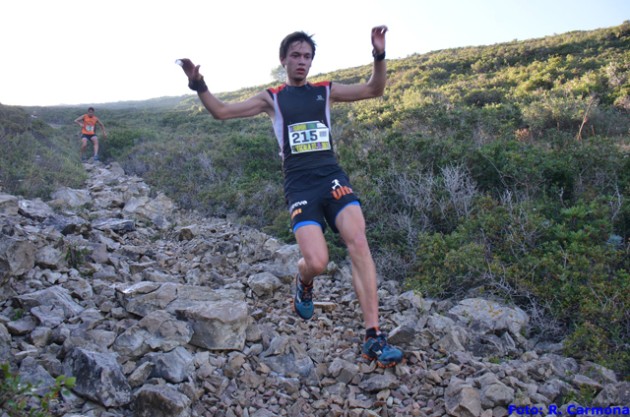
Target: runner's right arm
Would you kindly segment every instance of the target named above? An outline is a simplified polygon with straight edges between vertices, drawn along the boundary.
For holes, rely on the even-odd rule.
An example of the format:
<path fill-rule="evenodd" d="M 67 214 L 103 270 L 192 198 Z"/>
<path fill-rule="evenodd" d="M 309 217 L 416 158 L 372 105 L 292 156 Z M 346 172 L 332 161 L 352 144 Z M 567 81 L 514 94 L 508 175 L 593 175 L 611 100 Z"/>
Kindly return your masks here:
<path fill-rule="evenodd" d="M 196 90 L 201 101 L 204 106 L 214 118 L 220 120 L 249 117 L 257 115 L 261 113 L 265 113 L 272 117 L 273 115 L 273 105 L 270 95 L 263 91 L 252 97 L 241 102 L 227 103 L 220 100 L 209 92 L 201 74 L 199 72 L 199 65 L 194 65 L 190 59 L 180 59 L 182 67 L 189 80 L 189 85 L 192 89 Z"/>
<path fill-rule="evenodd" d="M 254 116 L 263 113 L 269 114 L 272 108 L 269 95 L 263 91 L 252 97 L 241 102 L 230 103 L 226 103 L 218 99 L 208 91 L 203 92 L 199 92 L 198 95 L 205 107 L 212 115 L 216 119 L 222 120 L 236 118 L 241 118 Z"/>

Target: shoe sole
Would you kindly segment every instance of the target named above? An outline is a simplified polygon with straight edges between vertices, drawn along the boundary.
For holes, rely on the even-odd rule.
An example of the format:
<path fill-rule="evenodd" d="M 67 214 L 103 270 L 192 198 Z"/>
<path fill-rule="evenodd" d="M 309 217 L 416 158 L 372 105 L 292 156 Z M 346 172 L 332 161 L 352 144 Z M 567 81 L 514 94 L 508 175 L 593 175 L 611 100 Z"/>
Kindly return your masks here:
<path fill-rule="evenodd" d="M 384 363 L 380 361 L 376 358 L 368 355 L 364 353 L 362 353 L 362 357 L 367 360 L 371 362 L 376 361 L 377 366 L 384 369 L 395 367 L 395 366 L 404 361 L 404 357 L 400 362 L 394 362 Z"/>

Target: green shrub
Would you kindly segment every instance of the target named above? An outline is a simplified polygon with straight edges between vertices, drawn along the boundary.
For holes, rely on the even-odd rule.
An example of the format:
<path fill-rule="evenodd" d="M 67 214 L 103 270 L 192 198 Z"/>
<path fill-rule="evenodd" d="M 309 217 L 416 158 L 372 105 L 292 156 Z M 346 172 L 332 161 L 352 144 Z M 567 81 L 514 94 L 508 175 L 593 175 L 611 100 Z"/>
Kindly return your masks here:
<path fill-rule="evenodd" d="M 463 297 L 471 290 L 483 284 L 483 278 L 487 270 L 483 250 L 483 246 L 476 243 L 470 243 L 462 244 L 460 235 L 454 233 L 446 236 L 440 233 L 422 233 L 419 239 L 416 252 L 417 257 L 414 272 L 414 277 L 406 281 L 406 286 L 429 296 L 438 298 Z"/>
<path fill-rule="evenodd" d="M 55 408 L 58 403 L 58 398 L 61 393 L 73 388 L 76 382 L 75 377 L 68 377 L 61 375 L 55 379 L 55 384 L 48 391 L 41 395 L 36 392 L 37 387 L 29 383 L 22 382 L 18 374 L 11 372 L 9 365 L 3 362 L 0 366 L 0 410 L 4 410 L 12 417 L 46 417 L 60 415 L 55 412 Z"/>
<path fill-rule="evenodd" d="M 488 105 L 501 103 L 503 100 L 503 94 L 499 91 L 495 89 L 483 89 L 479 88 L 477 89 L 473 89 L 467 92 L 464 97 L 464 102 L 466 105 L 478 107 L 483 107 Z"/>
<path fill-rule="evenodd" d="M 630 302 L 630 243 L 621 239 L 609 239 L 614 234 L 610 207 L 604 198 L 588 203 L 580 202 L 558 211 L 530 204 L 505 201 L 504 205 L 487 198 L 477 201 L 476 214 L 466 219 L 457 230 L 447 235 L 436 233 L 422 235 L 418 244 L 414 278 L 408 279 L 406 285 L 434 297 L 462 297 L 474 290 L 492 294 L 510 299 L 526 308 L 533 302 L 568 331 L 567 352 L 575 352 L 581 349 L 584 357 L 601 363 L 604 359 L 616 369 L 628 370 L 627 356 L 630 324 L 629 308 Z"/>
<path fill-rule="evenodd" d="M 566 339 L 564 345 L 564 352 L 567 356 L 582 359 L 590 360 L 615 370 L 621 375 L 630 375 L 630 347 L 627 341 L 627 335 L 620 334 L 618 326 L 611 328 L 607 326 L 596 325 L 588 321 L 578 324 L 573 331 Z"/>
<path fill-rule="evenodd" d="M 154 142 L 156 138 L 156 134 L 149 129 L 143 128 L 123 128 L 121 129 L 110 129 L 109 133 L 106 139 L 100 140 L 101 150 L 101 159 L 109 160 L 110 159 L 121 160 L 125 156 L 135 151 L 135 147 L 145 142 Z"/>
<path fill-rule="evenodd" d="M 49 198 L 51 193 L 62 185 L 70 187 L 78 187 L 86 177 L 84 172 L 78 164 L 78 154 L 74 154 L 73 149 L 59 145 L 52 146 L 48 141 L 54 142 L 47 137 L 45 141 L 38 140 L 31 132 L 19 134 L 10 134 L 0 138 L 0 146 L 2 150 L 0 154 L 0 181 L 6 188 L 6 192 L 21 195 L 27 198 L 40 198 L 45 199 Z M 29 146 L 23 146 L 26 142 Z"/>

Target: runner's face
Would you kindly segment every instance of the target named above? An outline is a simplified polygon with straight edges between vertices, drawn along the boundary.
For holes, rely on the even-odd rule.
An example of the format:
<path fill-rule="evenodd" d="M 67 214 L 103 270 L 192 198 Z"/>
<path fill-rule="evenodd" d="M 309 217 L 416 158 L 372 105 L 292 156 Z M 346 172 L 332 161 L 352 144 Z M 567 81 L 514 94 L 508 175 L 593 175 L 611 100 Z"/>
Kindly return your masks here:
<path fill-rule="evenodd" d="M 289 46 L 286 57 L 281 62 L 285 69 L 287 74 L 287 80 L 290 85 L 300 85 L 304 84 L 312 63 L 312 48 L 306 41 L 297 41 Z"/>

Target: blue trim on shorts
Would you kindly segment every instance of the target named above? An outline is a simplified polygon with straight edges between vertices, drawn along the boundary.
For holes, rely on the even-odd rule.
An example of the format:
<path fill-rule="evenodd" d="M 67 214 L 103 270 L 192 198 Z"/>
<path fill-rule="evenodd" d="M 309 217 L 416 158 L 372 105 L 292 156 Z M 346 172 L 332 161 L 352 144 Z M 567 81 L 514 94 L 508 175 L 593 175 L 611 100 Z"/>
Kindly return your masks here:
<path fill-rule="evenodd" d="M 356 205 L 361 206 L 360 201 L 356 200 L 350 202 L 344 206 L 342 208 L 336 215 L 335 218 L 335 222 L 336 224 L 336 220 L 340 213 L 346 208 L 351 205 Z"/>
<path fill-rule="evenodd" d="M 320 227 L 321 228 L 323 228 L 321 224 L 315 221 L 309 220 L 305 221 L 303 221 L 298 223 L 294 225 L 293 229 L 293 233 L 294 233 L 298 230 L 297 229 L 303 226 L 312 225 L 316 225 Z"/>

